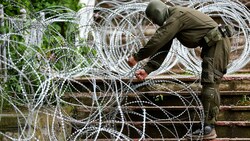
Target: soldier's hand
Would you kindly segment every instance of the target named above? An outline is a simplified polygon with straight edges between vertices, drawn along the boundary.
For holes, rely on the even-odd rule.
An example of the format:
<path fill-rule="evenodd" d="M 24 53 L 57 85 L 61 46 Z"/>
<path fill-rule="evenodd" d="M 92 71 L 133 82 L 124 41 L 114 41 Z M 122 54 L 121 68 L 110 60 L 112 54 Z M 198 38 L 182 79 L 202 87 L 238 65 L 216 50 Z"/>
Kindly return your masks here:
<path fill-rule="evenodd" d="M 130 56 L 127 61 L 128 65 L 131 67 L 135 66 L 137 63 L 137 62 L 134 58 L 133 56 Z"/>
<path fill-rule="evenodd" d="M 144 69 L 140 69 L 136 71 L 135 74 L 136 78 L 140 80 L 144 80 L 148 75 L 148 74 Z"/>

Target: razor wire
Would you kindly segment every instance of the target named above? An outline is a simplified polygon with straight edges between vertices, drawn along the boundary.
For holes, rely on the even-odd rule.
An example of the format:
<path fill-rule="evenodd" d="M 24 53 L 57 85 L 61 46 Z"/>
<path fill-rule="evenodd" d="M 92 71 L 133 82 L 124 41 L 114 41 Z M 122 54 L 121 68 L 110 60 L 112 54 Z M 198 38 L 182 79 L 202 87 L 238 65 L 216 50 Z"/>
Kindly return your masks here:
<path fill-rule="evenodd" d="M 141 33 L 146 32 L 150 30 L 155 30 L 158 28 L 154 26 L 140 24 L 141 22 L 144 23 L 144 21 L 135 21 L 135 17 L 140 17 L 138 20 L 147 19 L 144 14 L 139 14 L 145 10 L 145 4 L 131 4 L 133 5 L 118 6 L 109 12 L 101 14 L 108 14 L 105 16 L 105 21 L 100 24 L 105 25 L 103 29 L 112 32 L 102 32 L 105 38 L 110 35 L 109 44 L 104 43 L 109 49 L 101 51 L 104 55 L 102 57 L 108 58 L 106 62 L 110 63 L 108 68 L 114 69 L 117 73 L 119 73 L 127 75 L 130 69 L 126 64 L 124 57 L 133 53 L 143 46 L 148 39 L 143 34 L 141 38 Z M 249 10 L 244 5 L 239 2 L 235 1 L 221 0 L 223 1 L 208 1 L 191 1 L 188 6 L 187 3 L 180 3 L 176 1 L 172 2 L 173 4 L 178 5 L 183 5 L 194 8 L 211 16 L 212 17 L 222 18 L 222 23 L 228 24 L 232 26 L 237 30 L 236 34 L 232 39 L 231 59 L 228 68 L 228 73 L 232 73 L 236 72 L 245 66 L 249 61 L 249 46 L 248 42 L 249 36 Z M 151 74 L 149 75 L 154 75 L 163 73 L 169 70 L 178 63 L 184 65 L 183 70 L 189 71 L 192 73 L 199 74 L 201 71 L 201 57 L 196 53 L 201 51 L 198 49 L 189 49 L 180 44 L 177 40 L 174 40 L 173 45 L 169 54 L 159 69 Z M 120 51 L 120 46 L 124 46 L 129 47 L 129 43 L 133 43 L 132 49 L 123 51 Z M 116 23 L 115 30 L 112 22 L 118 16 L 123 19 L 120 23 Z M 139 30 L 143 30 L 136 33 L 136 38 L 135 41 L 132 33 Z M 134 21 L 138 23 L 137 25 L 133 25 L 130 21 Z M 126 18 L 121 14 L 126 13 Z M 124 45 L 123 40 L 125 39 L 126 43 Z M 112 55 L 108 57 L 104 57 L 107 55 Z M 142 38 L 142 41 L 137 40 Z M 126 55 L 120 53 L 122 52 L 126 54 Z M 138 27 L 138 25 L 144 28 Z"/>
<path fill-rule="evenodd" d="M 170 77 L 170 80 L 148 80 L 139 84 L 134 84 L 130 81 L 125 83 L 122 78 L 126 77 L 133 78 L 133 71 L 143 66 L 143 62 L 133 68 L 129 67 L 126 62 L 126 58 L 143 47 L 150 37 L 147 32 L 154 32 L 158 27 L 152 24 L 143 13 L 146 7 L 145 3 L 113 1 L 106 1 L 99 4 L 111 4 L 114 8 L 92 7 L 83 8 L 78 13 L 64 7 L 56 7 L 45 9 L 33 15 L 27 15 L 26 20 L 14 20 L 19 18 L 13 18 L 6 15 L 8 30 L 5 34 L 1 34 L 1 46 L 6 49 L 6 56 L 1 55 L 1 62 L 5 67 L 0 70 L 7 70 L 8 75 L 4 76 L 7 82 L 0 86 L 1 98 L 8 102 L 11 108 L 17 115 L 18 133 L 11 135 L 0 131 L 2 136 L 11 140 L 39 140 L 43 139 L 52 140 L 96 140 L 100 138 L 106 138 L 116 140 L 132 140 L 133 135 L 139 136 L 141 140 L 154 137 L 147 129 L 149 124 L 164 140 L 164 134 L 168 134 L 178 139 L 184 138 L 186 134 L 191 132 L 195 120 L 192 111 L 202 120 L 204 116 L 202 110 L 193 107 L 202 105 L 196 93 L 196 88 L 192 88 L 190 84 L 186 84 L 174 77 Z M 240 56 L 231 61 L 228 72 L 235 72 L 249 62 L 249 47 L 248 43 L 249 35 L 249 10 L 239 3 L 226 0 L 219 0 L 215 1 L 172 1 L 176 5 L 185 5 L 199 10 L 212 16 L 220 16 L 225 23 L 231 24 L 239 30 L 233 40 L 232 53 L 241 52 Z M 150 75 L 155 75 L 168 72 L 173 73 L 169 70 L 178 63 L 182 64 L 186 67 L 180 69 L 192 71 L 195 75 L 200 71 L 200 60 L 194 49 L 186 49 L 175 39 L 169 54 L 160 69 Z M 185 107 L 180 113 L 176 114 L 157 105 L 152 98 L 157 93 L 165 96 L 171 95 L 175 97 L 180 104 Z M 53 25 L 58 22 L 70 23 L 65 36 L 61 35 Z M 83 24 L 79 21 L 81 14 L 94 12 L 94 17 L 87 22 Z M 179 131 L 175 122 L 184 120 L 189 121 L 189 125 L 181 123 L 186 131 Z M 146 107 L 152 107 L 160 111 L 159 116 L 146 110 Z M 238 43 L 242 35 L 244 41 L 242 49 Z M 76 80 L 83 76 L 88 85 Z M 171 84 L 181 89 L 175 90 L 171 87 L 163 84 Z M 130 119 L 141 119 L 137 124 Z M 182 95 L 181 92 L 188 92 L 188 96 Z M 164 126 L 167 122 L 172 125 L 170 127 Z M 148 91 L 140 92 L 146 87 Z M 85 33 L 79 37 L 80 32 Z M 201 122 L 199 126 L 204 127 Z M 135 98 L 131 100 L 131 95 Z"/>
<path fill-rule="evenodd" d="M 249 61 L 249 24 L 250 12 L 248 8 L 244 5 L 238 1 L 222 0 L 217 0 L 215 1 L 195 1 L 189 5 L 189 6 L 209 15 L 216 18 L 220 17 L 222 21 L 221 20 L 221 24 L 228 24 L 235 28 L 236 35 L 231 38 L 232 45 L 231 49 L 231 53 L 230 62 L 228 66 L 228 70 L 227 72 L 228 74 L 236 72 L 244 67 Z M 181 49 L 179 57 L 181 64 L 183 64 L 187 70 L 196 70 L 196 73 L 201 72 L 201 61 L 202 61 L 199 55 L 197 55 L 196 50 L 192 49 L 192 50 L 186 48 L 182 46 Z"/>

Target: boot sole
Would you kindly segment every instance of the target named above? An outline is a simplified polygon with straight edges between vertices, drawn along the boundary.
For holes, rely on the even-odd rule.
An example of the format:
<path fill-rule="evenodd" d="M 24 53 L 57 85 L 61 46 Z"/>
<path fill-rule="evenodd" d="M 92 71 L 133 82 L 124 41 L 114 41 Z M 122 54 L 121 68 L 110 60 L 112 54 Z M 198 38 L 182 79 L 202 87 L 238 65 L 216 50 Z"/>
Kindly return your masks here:
<path fill-rule="evenodd" d="M 211 140 L 216 139 L 217 135 L 218 134 L 215 134 L 211 136 L 200 136 L 198 137 L 186 136 L 186 139 L 191 140 L 198 140 L 196 139 L 203 140 Z"/>

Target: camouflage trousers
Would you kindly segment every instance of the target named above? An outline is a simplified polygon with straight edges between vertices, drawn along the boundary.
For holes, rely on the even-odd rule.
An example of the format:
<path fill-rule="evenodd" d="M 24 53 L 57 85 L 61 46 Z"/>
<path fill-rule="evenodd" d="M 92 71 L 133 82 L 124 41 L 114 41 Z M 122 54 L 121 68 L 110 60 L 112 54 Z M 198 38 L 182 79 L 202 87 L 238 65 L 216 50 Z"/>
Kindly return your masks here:
<path fill-rule="evenodd" d="M 226 37 L 221 40 L 217 41 L 215 45 L 209 47 L 207 46 L 202 48 L 201 56 L 203 60 L 202 63 L 202 67 L 201 80 L 202 88 L 201 92 L 202 96 L 201 99 L 203 106 L 205 116 L 204 123 L 208 125 L 215 124 L 217 117 L 219 113 L 220 100 L 219 85 L 223 76 L 226 72 L 227 70 L 227 66 L 229 62 L 229 57 L 231 49 L 231 45 L 230 41 L 228 37 Z"/>

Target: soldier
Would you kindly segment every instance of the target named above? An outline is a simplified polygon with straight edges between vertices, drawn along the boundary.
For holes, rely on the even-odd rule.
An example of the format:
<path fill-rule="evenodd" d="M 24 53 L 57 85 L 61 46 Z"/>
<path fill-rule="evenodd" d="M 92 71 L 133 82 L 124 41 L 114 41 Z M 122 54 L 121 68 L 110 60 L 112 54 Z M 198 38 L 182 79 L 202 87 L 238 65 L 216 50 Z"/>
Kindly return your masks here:
<path fill-rule="evenodd" d="M 145 12 L 147 17 L 155 24 L 160 26 L 155 33 L 143 48 L 142 48 L 136 53 L 129 57 L 127 62 L 132 68 L 139 61 L 148 58 L 150 59 L 142 69 L 136 70 L 135 75 L 139 80 L 143 80 L 153 71 L 159 68 L 167 55 L 170 49 L 173 39 L 177 38 L 183 45 L 189 48 L 201 47 L 202 66 L 201 79 L 202 90 L 201 91 L 202 95 L 201 99 L 205 115 L 204 124 L 205 125 L 203 130 L 199 129 L 186 136 L 193 139 L 199 138 L 208 139 L 213 139 L 217 137 L 215 126 L 216 118 L 219 112 L 220 98 L 218 87 L 224 74 L 226 73 L 227 67 L 229 60 L 229 55 L 231 48 L 231 44 L 229 38 L 231 36 L 230 32 L 221 26 L 218 25 L 212 18 L 205 14 L 191 8 L 176 6 L 171 7 L 159 0 L 153 0 L 148 5 Z"/>

